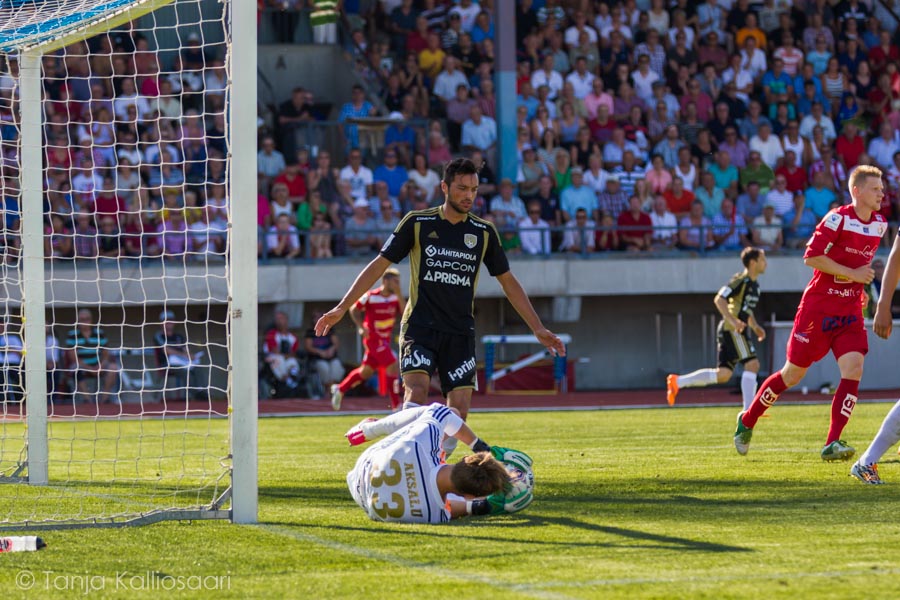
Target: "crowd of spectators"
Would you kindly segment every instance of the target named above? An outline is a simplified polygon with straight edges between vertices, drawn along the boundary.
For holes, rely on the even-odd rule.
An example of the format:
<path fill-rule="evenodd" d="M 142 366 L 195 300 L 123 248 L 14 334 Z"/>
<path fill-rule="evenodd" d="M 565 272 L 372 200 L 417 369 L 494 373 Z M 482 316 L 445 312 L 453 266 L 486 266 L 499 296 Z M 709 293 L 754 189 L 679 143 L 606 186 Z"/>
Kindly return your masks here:
<path fill-rule="evenodd" d="M 486 162 L 475 213 L 496 222 L 508 252 L 523 253 L 738 249 L 750 243 L 772 251 L 803 246 L 818 220 L 832 207 L 849 201 L 847 176 L 857 164 L 875 164 L 885 171 L 884 216 L 894 221 L 900 208 L 900 46 L 896 21 L 880 3 L 863 0 L 604 0 L 517 0 L 517 180 L 495 178 L 497 133 L 494 81 L 494 0 L 385 0 L 342 3 L 350 21 L 370 24 L 353 31 L 355 59 L 368 76 L 369 91 L 359 86 L 339 112 L 349 152 L 342 156 L 302 148 L 275 172 L 284 157 L 264 149 L 260 156 L 259 225 L 267 231 L 271 256 L 363 255 L 375 252 L 403 212 L 441 203 L 438 186 L 441 163 L 451 156 L 466 155 Z M 376 116 L 376 93 L 392 118 L 381 153 L 362 148 L 352 118 Z M 314 120 L 309 92 L 299 87 L 282 109 Z M 285 203 L 275 190 L 285 176 L 299 180 Z M 431 118 L 428 130 L 415 130 L 407 122 Z"/>
<path fill-rule="evenodd" d="M 186 33 L 181 50 L 163 58 L 150 45 L 150 33 L 129 25 L 68 46 L 42 58 L 45 256 L 55 259 L 106 259 L 160 257 L 190 261 L 225 255 L 227 222 L 225 94 L 226 80 L 223 45 L 203 44 L 197 30 Z M 0 58 L 0 116 L 2 227 L 0 250 L 9 262 L 17 260 L 20 247 L 21 160 L 18 154 L 19 112 L 19 61 L 15 53 Z"/>

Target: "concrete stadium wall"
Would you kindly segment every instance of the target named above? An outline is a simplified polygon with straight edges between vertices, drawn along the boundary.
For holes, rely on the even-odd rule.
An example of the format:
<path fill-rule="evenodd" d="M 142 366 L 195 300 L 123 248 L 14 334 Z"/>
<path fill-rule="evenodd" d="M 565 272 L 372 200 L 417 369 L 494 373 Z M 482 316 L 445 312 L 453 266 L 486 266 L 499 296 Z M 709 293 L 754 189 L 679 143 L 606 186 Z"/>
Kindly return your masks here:
<path fill-rule="evenodd" d="M 660 388 L 665 374 L 715 365 L 714 325 L 717 319 L 712 300 L 715 293 L 741 265 L 734 255 L 710 258 L 652 259 L 648 258 L 512 260 L 512 269 L 525 287 L 544 322 L 556 332 L 572 334 L 571 356 L 576 362 L 577 389 Z M 208 315 L 221 322 L 228 293 L 224 277 L 207 279 L 200 269 L 165 266 L 166 279 L 158 262 L 130 270 L 54 269 L 46 289 L 48 303 L 56 312 L 59 322 L 74 322 L 73 298 L 80 297 L 84 306 L 102 305 L 103 323 L 114 343 L 124 335 L 128 346 L 139 346 L 141 331 L 153 329 L 158 314 L 165 300 L 176 312 L 176 318 L 201 323 Z M 365 263 L 336 261 L 318 264 L 269 264 L 259 266 L 259 319 L 261 331 L 271 324 L 275 309 L 287 310 L 293 328 L 300 336 L 312 325 L 314 312 L 330 309 L 342 296 Z M 763 294 L 757 317 L 762 321 L 790 321 L 811 272 L 798 256 L 771 256 L 767 273 L 761 279 Z M 479 281 L 476 321 L 477 335 L 529 333 L 503 295 L 497 281 L 485 274 Z M 362 347 L 348 318 L 338 326 L 342 360 L 351 365 L 359 360 Z M 900 387 L 900 373 L 896 369 L 876 367 L 873 361 L 863 380 L 864 388 Z M 784 337 L 759 346 L 764 371 L 783 360 Z M 498 360 L 512 360 L 530 350 L 525 346 L 500 348 Z M 0 291 L 15 304 L 19 296 L 13 280 L 7 279 Z M 900 335 L 895 349 L 892 341 L 872 348 L 895 357 L 900 349 Z M 216 339 L 216 361 L 224 361 L 224 339 Z M 206 335 L 198 328 L 190 327 L 191 342 Z M 678 339 L 678 314 L 682 321 L 680 351 Z M 407 282 L 408 270 L 401 264 L 401 277 Z M 115 282 L 122 277 L 127 280 L 124 287 Z M 829 378 L 827 369 L 815 377 Z"/>

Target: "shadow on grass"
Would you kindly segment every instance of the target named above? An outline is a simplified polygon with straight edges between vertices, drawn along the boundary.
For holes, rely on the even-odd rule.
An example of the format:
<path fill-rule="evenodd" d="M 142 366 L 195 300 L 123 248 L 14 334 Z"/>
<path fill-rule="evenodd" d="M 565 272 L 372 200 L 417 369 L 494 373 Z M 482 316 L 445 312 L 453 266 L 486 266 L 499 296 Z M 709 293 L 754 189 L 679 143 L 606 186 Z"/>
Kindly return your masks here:
<path fill-rule="evenodd" d="M 519 545 L 602 548 L 641 548 L 651 550 L 697 551 L 718 553 L 753 552 L 752 549 L 678 537 L 654 534 L 633 529 L 595 524 L 567 517 L 554 517 L 534 515 L 517 514 L 512 518 L 494 519 L 488 518 L 464 522 L 466 526 L 502 528 L 504 532 L 496 536 L 471 534 L 453 526 L 432 528 L 399 524 L 373 523 L 371 527 L 335 525 L 314 525 L 285 522 L 268 522 L 267 524 L 307 530 L 314 529 L 336 532 L 346 532 L 380 536 L 397 534 L 470 540 L 496 543 L 501 542 Z M 552 525 L 614 536 L 647 543 L 585 542 L 574 541 L 570 539 L 550 540 L 529 539 L 521 535 L 507 536 L 506 530 L 512 527 L 519 528 L 524 525 L 537 527 Z"/>

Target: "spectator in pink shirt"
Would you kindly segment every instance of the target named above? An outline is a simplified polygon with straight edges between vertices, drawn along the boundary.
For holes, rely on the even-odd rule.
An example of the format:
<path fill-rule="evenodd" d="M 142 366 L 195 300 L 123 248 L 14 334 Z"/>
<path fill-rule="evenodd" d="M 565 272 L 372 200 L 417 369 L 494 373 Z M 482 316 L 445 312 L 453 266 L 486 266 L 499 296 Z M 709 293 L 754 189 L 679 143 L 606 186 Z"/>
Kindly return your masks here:
<path fill-rule="evenodd" d="M 661 154 L 654 154 L 651 159 L 652 163 L 652 167 L 645 172 L 645 179 L 654 195 L 662 194 L 668 189 L 672 182 L 672 176 L 669 170 L 665 166 L 663 158 Z"/>

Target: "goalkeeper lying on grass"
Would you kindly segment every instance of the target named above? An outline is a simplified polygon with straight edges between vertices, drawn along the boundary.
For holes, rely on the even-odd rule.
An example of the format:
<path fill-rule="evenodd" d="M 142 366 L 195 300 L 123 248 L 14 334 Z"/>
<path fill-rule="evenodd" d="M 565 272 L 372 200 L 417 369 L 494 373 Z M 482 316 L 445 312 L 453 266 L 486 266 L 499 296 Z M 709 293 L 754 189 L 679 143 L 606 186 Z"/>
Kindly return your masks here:
<path fill-rule="evenodd" d="M 352 496 L 373 520 L 415 523 L 442 523 L 463 516 L 512 513 L 527 507 L 533 498 L 531 489 L 511 493 L 510 478 L 504 463 L 524 471 L 530 471 L 532 461 L 526 454 L 513 450 L 488 445 L 477 437 L 455 410 L 436 403 L 431 405 L 406 409 L 380 420 L 365 419 L 345 434 L 351 445 L 358 445 L 382 436 L 388 436 L 374 444 L 361 455 L 346 478 Z M 443 461 L 442 441 L 445 436 L 452 436 L 470 446 L 475 451 L 452 466 Z"/>

